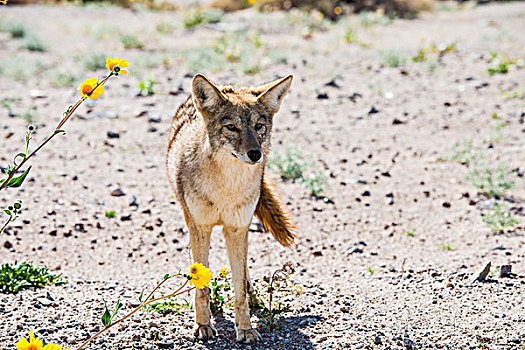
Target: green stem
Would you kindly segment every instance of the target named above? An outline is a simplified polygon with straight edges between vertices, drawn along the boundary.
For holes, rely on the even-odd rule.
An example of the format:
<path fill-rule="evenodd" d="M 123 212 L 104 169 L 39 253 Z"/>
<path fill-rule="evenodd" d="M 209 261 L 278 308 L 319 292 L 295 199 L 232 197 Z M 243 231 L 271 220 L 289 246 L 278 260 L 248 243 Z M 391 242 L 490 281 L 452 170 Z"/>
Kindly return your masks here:
<path fill-rule="evenodd" d="M 0 230 L 0 234 L 3 233 L 3 232 L 9 223 L 12 221 L 13 215 L 10 215 L 8 219 L 5 223 Z"/>
<path fill-rule="evenodd" d="M 66 123 L 75 111 L 80 105 L 83 102 L 87 99 L 87 97 L 83 97 L 77 101 L 66 115 L 60 122 L 55 129 L 52 134 L 47 137 L 38 147 L 17 166 L 15 168 L 8 176 L 8 177 L 0 186 L 0 190 L 5 189 L 7 185 L 12 178 L 21 167 L 35 154 L 44 146 L 56 135 L 57 135 L 56 130 L 60 130 L 62 126 Z M 106 83 L 109 78 L 115 74 L 112 71 L 108 76 L 98 83 L 88 96 L 100 86 Z"/>
<path fill-rule="evenodd" d="M 155 289 L 148 296 L 142 304 L 140 305 L 127 315 L 113 323 L 107 327 L 103 329 L 89 339 L 80 346 L 77 350 L 81 350 L 83 348 L 93 340 L 112 327 L 128 318 L 138 311 L 138 310 L 151 303 L 174 296 L 188 292 L 196 287 L 192 287 L 181 292 L 179 291 L 189 282 L 188 278 L 183 285 L 178 289 L 174 292 L 168 295 L 161 297 L 148 301 L 148 300 L 152 295 L 167 279 L 159 283 Z"/>

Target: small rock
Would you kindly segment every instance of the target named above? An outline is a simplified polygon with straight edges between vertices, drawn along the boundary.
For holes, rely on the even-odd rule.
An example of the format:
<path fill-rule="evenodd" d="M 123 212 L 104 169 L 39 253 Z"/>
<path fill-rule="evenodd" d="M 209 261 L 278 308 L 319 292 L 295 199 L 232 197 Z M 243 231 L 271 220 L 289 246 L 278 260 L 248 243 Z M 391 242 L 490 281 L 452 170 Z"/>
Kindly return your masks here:
<path fill-rule="evenodd" d="M 107 137 L 111 139 L 113 139 L 120 138 L 120 134 L 118 132 L 108 131 L 107 133 Z"/>
<path fill-rule="evenodd" d="M 374 344 L 376 345 L 380 345 L 381 343 L 381 338 L 378 336 L 377 335 L 374 339 Z"/>
<path fill-rule="evenodd" d="M 337 83 L 337 81 L 339 78 L 340 77 L 336 77 L 324 85 L 327 86 L 337 88 L 338 88 L 342 87 Z"/>
<path fill-rule="evenodd" d="M 128 213 L 121 215 L 120 220 L 123 221 L 130 221 L 132 217 L 133 216 L 129 213 Z"/>
<path fill-rule="evenodd" d="M 137 207 L 139 206 L 137 200 L 136 196 L 134 195 L 133 195 L 131 200 L 129 206 L 133 207 Z"/>
<path fill-rule="evenodd" d="M 4 248 L 8 249 L 12 249 L 13 247 L 12 243 L 8 242 L 10 241 L 5 241 L 3 247 L 4 245 Z"/>
<path fill-rule="evenodd" d="M 379 110 L 374 107 L 376 106 L 372 106 L 369 111 L 368 114 L 374 114 L 379 113 Z"/>
<path fill-rule="evenodd" d="M 496 207 L 496 202 L 495 198 L 491 198 L 491 199 L 484 201 L 479 204 L 478 208 L 482 210 L 489 210 L 494 208 L 495 205 Z"/>
<path fill-rule="evenodd" d="M 360 248 L 354 248 L 349 254 L 359 253 L 363 253 L 363 250 Z"/>
<path fill-rule="evenodd" d="M 397 117 L 399 118 L 394 118 L 392 122 L 393 126 L 394 125 L 406 124 L 407 123 L 407 119 L 402 117 Z"/>
<path fill-rule="evenodd" d="M 367 184 L 367 180 L 363 177 L 359 177 L 357 181 L 359 184 Z"/>
<path fill-rule="evenodd" d="M 442 203 L 442 206 L 445 208 L 450 208 L 451 206 L 450 202 L 446 201 Z"/>
<path fill-rule="evenodd" d="M 500 277 L 504 278 L 505 277 L 511 277 L 512 273 L 512 265 L 502 265 L 500 268 Z"/>
<path fill-rule="evenodd" d="M 323 255 L 322 251 L 315 251 L 311 253 L 314 254 L 312 255 L 317 257 L 319 256 L 323 256 Z"/>
<path fill-rule="evenodd" d="M 152 114 L 154 115 L 149 116 L 148 121 L 150 123 L 160 123 L 161 121 L 161 116 L 157 114 Z"/>
<path fill-rule="evenodd" d="M 325 92 L 319 92 L 317 95 L 317 99 L 329 99 L 329 97 L 327 93 Z"/>
<path fill-rule="evenodd" d="M 116 189 L 112 191 L 111 191 L 110 195 L 113 196 L 118 197 L 125 196 L 125 195 L 124 191 L 120 188 L 118 188 Z"/>
<path fill-rule="evenodd" d="M 372 193 L 368 190 L 365 190 L 362 194 L 362 196 L 370 196 L 371 194 Z"/>
<path fill-rule="evenodd" d="M 38 299 L 37 297 L 37 302 L 38 302 L 43 306 L 50 306 L 52 305 L 52 301 L 48 299 L 43 297 L 39 297 Z"/>
<path fill-rule="evenodd" d="M 45 93 L 44 92 L 39 90 L 34 89 L 29 91 L 29 96 L 32 98 L 43 98 L 47 97 Z"/>

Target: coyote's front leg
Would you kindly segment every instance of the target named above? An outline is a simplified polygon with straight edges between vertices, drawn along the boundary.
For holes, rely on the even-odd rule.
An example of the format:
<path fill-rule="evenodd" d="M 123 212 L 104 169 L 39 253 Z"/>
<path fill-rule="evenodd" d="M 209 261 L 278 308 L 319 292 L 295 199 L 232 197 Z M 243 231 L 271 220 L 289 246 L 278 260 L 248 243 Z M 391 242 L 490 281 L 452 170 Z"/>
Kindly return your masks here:
<path fill-rule="evenodd" d="M 262 339 L 260 335 L 251 325 L 250 320 L 247 287 L 248 282 L 247 265 L 248 235 L 248 226 L 240 228 L 228 226 L 224 226 L 224 234 L 228 252 L 231 267 L 235 298 L 234 306 L 235 310 L 235 322 L 237 337 L 238 341 L 250 344 Z"/>
<path fill-rule="evenodd" d="M 197 225 L 191 217 L 190 215 L 185 215 L 186 222 L 189 230 L 190 244 L 190 249 L 193 260 L 193 262 L 198 262 L 207 267 L 209 266 L 208 257 L 209 257 L 210 239 L 213 226 L 209 225 Z M 210 288 L 205 288 L 203 289 L 196 289 L 195 294 L 195 306 L 197 329 L 196 327 L 195 336 L 201 340 L 207 340 L 215 337 L 217 332 L 211 324 L 210 295 Z"/>

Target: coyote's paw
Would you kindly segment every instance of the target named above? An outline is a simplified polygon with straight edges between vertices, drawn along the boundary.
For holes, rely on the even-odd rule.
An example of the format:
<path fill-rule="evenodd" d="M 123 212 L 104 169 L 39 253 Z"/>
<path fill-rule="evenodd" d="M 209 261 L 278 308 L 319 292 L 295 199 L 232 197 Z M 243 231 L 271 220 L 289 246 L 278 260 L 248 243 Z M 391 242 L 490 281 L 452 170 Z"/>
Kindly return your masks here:
<path fill-rule="evenodd" d="M 238 341 L 245 344 L 253 344 L 257 342 L 257 341 L 261 341 L 262 339 L 261 335 L 254 329 L 249 329 L 245 330 L 237 330 L 237 341 Z"/>
<path fill-rule="evenodd" d="M 204 340 L 205 341 L 210 339 L 214 339 L 217 334 L 217 332 L 215 328 L 210 325 L 198 325 L 197 329 L 195 331 L 195 337 L 200 340 Z"/>

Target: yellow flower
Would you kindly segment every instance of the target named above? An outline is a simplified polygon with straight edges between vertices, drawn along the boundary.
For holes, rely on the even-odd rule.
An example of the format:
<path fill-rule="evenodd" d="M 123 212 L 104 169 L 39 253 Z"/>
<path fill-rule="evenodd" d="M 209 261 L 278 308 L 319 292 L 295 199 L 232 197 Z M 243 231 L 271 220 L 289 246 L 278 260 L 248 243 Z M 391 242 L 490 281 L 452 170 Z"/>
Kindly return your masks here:
<path fill-rule="evenodd" d="M 342 13 L 342 8 L 340 6 L 336 6 L 334 9 L 334 14 L 339 15 Z"/>
<path fill-rule="evenodd" d="M 34 335 L 32 330 L 30 330 L 30 339 L 29 343 L 25 338 L 20 339 L 16 344 L 17 348 L 17 350 L 42 350 L 43 344 L 41 340 L 35 339 Z"/>
<path fill-rule="evenodd" d="M 102 85 L 100 85 L 96 87 L 99 82 L 98 82 L 96 78 L 92 77 L 84 81 L 79 87 L 80 92 L 82 96 L 94 100 L 98 99 L 100 95 L 104 94 L 104 89 Z M 92 90 L 95 89 L 95 91 Z"/>
<path fill-rule="evenodd" d="M 202 289 L 208 286 L 212 276 L 213 275 L 209 269 L 201 264 L 196 262 L 190 266 L 190 284 L 194 285 L 197 289 Z"/>
<path fill-rule="evenodd" d="M 222 278 L 226 278 L 227 276 L 227 267 L 223 267 L 220 271 L 220 273 L 219 273 Z"/>
<path fill-rule="evenodd" d="M 119 74 L 126 75 L 127 71 L 123 69 L 129 66 L 129 63 L 124 59 L 119 59 L 118 57 L 110 58 L 109 55 L 106 61 L 106 67 L 110 72 L 114 71 L 117 75 Z"/>
<path fill-rule="evenodd" d="M 43 350 L 63 350 L 63 348 L 62 347 L 52 343 L 49 343 L 44 346 Z"/>

